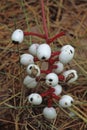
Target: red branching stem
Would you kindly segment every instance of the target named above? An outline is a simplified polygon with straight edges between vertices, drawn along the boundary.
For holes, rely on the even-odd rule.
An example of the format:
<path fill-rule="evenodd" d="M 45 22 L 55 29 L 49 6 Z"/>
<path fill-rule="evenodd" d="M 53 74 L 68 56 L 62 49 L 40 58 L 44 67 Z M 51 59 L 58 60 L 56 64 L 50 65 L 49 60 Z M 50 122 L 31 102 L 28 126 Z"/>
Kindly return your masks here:
<path fill-rule="evenodd" d="M 48 41 L 48 45 L 49 44 L 58 38 L 66 34 L 64 33 L 66 32 L 62 32 L 56 35 L 52 38 L 51 37 Z"/>
<path fill-rule="evenodd" d="M 52 98 L 51 96 L 48 100 L 48 107 L 52 107 Z"/>
<path fill-rule="evenodd" d="M 27 36 L 31 35 L 32 36 L 36 36 L 41 38 L 44 39 L 46 38 L 45 35 L 40 34 L 32 32 L 24 32 L 24 35 Z"/>
<path fill-rule="evenodd" d="M 45 81 L 47 79 L 43 78 L 39 78 L 41 77 L 40 76 L 36 77 L 36 81 L 38 82 L 41 81 Z"/>
<path fill-rule="evenodd" d="M 34 57 L 34 62 L 36 62 L 40 60 L 36 57 Z"/>
<path fill-rule="evenodd" d="M 50 66 L 51 72 L 53 68 L 54 69 L 55 69 L 59 66 L 55 65 L 51 65 L 53 66 Z"/>
<path fill-rule="evenodd" d="M 55 59 L 50 58 L 48 62 L 50 63 L 48 64 L 52 64 L 51 65 L 55 63 L 55 62 L 59 60 L 57 56 Z"/>
<path fill-rule="evenodd" d="M 49 70 L 41 70 L 41 73 L 47 74 L 51 73 L 51 70 L 47 69 Z"/>
<path fill-rule="evenodd" d="M 59 76 L 58 74 L 59 81 L 64 81 L 65 79 L 65 77 L 64 76 L 60 74 Z"/>
<path fill-rule="evenodd" d="M 52 70 L 57 68 L 57 66 L 56 65 L 52 65 L 51 67 L 50 65 L 48 70 L 41 70 L 41 74 L 42 73 L 48 74 L 52 72 Z"/>
<path fill-rule="evenodd" d="M 60 96 L 55 95 L 57 94 L 52 93 L 52 98 L 56 99 L 57 100 L 61 99 L 60 98 Z"/>
<path fill-rule="evenodd" d="M 44 97 L 52 95 L 52 93 L 56 90 L 54 88 L 50 87 L 46 92 L 39 94 L 43 97 Z"/>
<path fill-rule="evenodd" d="M 41 4 L 42 14 L 43 26 L 45 33 L 46 38 L 46 42 L 48 42 L 48 30 L 46 24 L 46 20 L 45 13 L 44 4 L 43 0 L 41 0 Z"/>
<path fill-rule="evenodd" d="M 59 56 L 61 52 L 59 51 L 55 51 L 57 52 L 52 52 L 51 58 L 55 56 Z"/>

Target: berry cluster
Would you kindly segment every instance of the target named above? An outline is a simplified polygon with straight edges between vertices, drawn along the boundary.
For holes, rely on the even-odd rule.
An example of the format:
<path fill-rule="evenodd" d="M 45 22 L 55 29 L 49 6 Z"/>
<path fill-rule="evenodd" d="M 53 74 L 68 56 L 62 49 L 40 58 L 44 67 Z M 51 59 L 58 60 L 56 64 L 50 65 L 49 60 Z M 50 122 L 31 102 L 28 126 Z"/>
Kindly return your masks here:
<path fill-rule="evenodd" d="M 43 110 L 43 116 L 49 119 L 53 119 L 56 118 L 57 115 L 56 110 L 52 105 L 53 99 L 57 100 L 58 101 L 60 106 L 64 108 L 71 107 L 71 106 L 74 101 L 74 99 L 69 95 L 65 95 L 61 96 L 62 90 L 61 82 L 62 83 L 71 83 L 77 80 L 78 76 L 76 70 L 72 70 L 74 69 L 64 71 L 64 65 L 65 65 L 71 61 L 73 59 L 75 51 L 73 47 L 70 45 L 66 45 L 62 47 L 60 51 L 53 52 L 50 46 L 50 44 L 46 43 L 42 43 L 44 44 L 34 44 L 30 45 L 28 54 L 22 54 L 20 57 L 20 63 L 25 66 L 26 66 L 26 71 L 27 75 L 24 79 L 23 84 L 29 89 L 37 87 L 43 81 L 45 85 L 48 89 L 44 92 L 39 94 L 37 93 L 33 93 L 28 96 L 28 100 L 31 104 L 35 105 L 39 105 L 43 102 L 43 98 L 47 98 L 47 108 L 46 106 Z M 24 35 L 26 35 L 26 33 L 19 29 L 18 29 L 14 31 L 11 38 L 13 43 L 22 43 L 23 39 L 24 39 Z M 47 62 L 48 66 L 47 71 L 46 69 L 42 70 L 41 67 L 38 66 L 38 61 L 41 62 Z"/>

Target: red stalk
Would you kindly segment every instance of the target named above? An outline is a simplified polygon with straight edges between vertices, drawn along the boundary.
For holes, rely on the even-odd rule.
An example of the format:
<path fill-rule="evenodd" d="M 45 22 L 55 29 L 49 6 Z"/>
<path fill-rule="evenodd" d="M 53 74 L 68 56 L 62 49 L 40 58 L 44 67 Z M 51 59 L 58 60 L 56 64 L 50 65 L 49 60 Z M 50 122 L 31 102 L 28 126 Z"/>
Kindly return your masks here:
<path fill-rule="evenodd" d="M 62 52 L 58 51 L 55 51 L 57 52 L 52 52 L 51 58 L 55 56 L 57 56 Z"/>
<path fill-rule="evenodd" d="M 50 58 L 48 62 L 50 63 L 48 64 L 52 64 L 50 65 L 54 64 L 54 62 L 58 61 L 58 57 L 54 58 L 56 59 L 52 59 Z"/>
<path fill-rule="evenodd" d="M 60 81 L 64 81 L 65 79 L 66 78 L 62 75 L 58 75 L 58 77 Z"/>
<path fill-rule="evenodd" d="M 27 36 L 31 35 L 32 36 L 36 36 L 41 38 L 44 39 L 46 38 L 45 35 L 37 34 L 39 33 L 29 32 L 24 32 L 24 35 Z"/>
<path fill-rule="evenodd" d="M 48 100 L 48 107 L 52 107 L 52 98 L 51 96 Z"/>
<path fill-rule="evenodd" d="M 53 98 L 57 100 L 59 100 L 61 98 L 53 93 L 52 95 L 52 99 Z"/>
<path fill-rule="evenodd" d="M 57 65 L 54 65 L 50 66 L 50 68 L 51 72 L 53 70 L 51 69 L 56 69 L 57 67 Z"/>
<path fill-rule="evenodd" d="M 51 73 L 51 70 L 47 69 L 49 70 L 41 70 L 41 74 L 42 73 L 48 74 Z"/>
<path fill-rule="evenodd" d="M 62 32 L 56 35 L 52 38 L 51 37 L 48 41 L 48 45 L 49 44 L 58 38 L 66 34 L 64 33 L 66 32 Z"/>
<path fill-rule="evenodd" d="M 39 60 L 36 56 L 34 59 L 34 62 L 40 61 Z"/>
<path fill-rule="evenodd" d="M 58 67 L 56 65 L 52 65 L 51 67 L 50 65 L 48 70 L 41 70 L 41 74 L 42 73 L 48 74 L 52 72 L 52 69 L 56 69 Z"/>
<path fill-rule="evenodd" d="M 50 87 L 47 91 L 41 94 L 39 94 L 43 97 L 49 96 L 53 94 L 52 93 L 56 90 L 55 89 Z"/>
<path fill-rule="evenodd" d="M 48 30 L 46 24 L 46 19 L 45 15 L 44 4 L 43 0 L 41 0 L 41 4 L 42 14 L 43 26 L 46 38 L 46 42 L 48 43 Z"/>

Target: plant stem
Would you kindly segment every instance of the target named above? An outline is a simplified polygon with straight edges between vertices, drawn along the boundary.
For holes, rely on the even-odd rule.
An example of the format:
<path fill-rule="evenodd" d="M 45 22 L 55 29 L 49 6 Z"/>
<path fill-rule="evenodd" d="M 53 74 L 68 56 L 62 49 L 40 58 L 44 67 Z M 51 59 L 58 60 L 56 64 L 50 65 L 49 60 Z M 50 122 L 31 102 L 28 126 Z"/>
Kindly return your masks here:
<path fill-rule="evenodd" d="M 58 38 L 66 34 L 64 33 L 66 32 L 62 32 L 56 35 L 52 38 L 51 37 L 48 41 L 49 44 Z"/>
<path fill-rule="evenodd" d="M 44 8 L 44 4 L 43 0 L 41 0 L 41 4 L 42 14 L 43 26 L 44 32 L 45 30 L 46 41 L 48 44 L 48 30 L 46 24 L 46 20 Z"/>
<path fill-rule="evenodd" d="M 46 38 L 45 35 L 37 34 L 39 33 L 29 32 L 24 32 L 24 35 L 27 36 L 31 35 L 32 36 L 36 36 L 41 38 L 44 39 Z"/>

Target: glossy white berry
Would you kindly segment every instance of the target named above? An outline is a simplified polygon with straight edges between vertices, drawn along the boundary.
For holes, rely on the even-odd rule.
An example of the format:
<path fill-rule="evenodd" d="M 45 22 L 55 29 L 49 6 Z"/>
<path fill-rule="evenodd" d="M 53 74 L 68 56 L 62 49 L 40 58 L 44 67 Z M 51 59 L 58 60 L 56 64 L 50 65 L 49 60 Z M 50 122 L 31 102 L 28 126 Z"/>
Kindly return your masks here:
<path fill-rule="evenodd" d="M 34 56 L 38 55 L 37 54 L 37 49 L 39 46 L 39 44 L 35 43 L 37 44 L 32 44 L 29 48 L 29 53 L 33 55 Z"/>
<path fill-rule="evenodd" d="M 34 57 L 32 55 L 28 54 L 22 54 L 20 57 L 20 62 L 21 64 L 26 66 L 30 64 L 33 64 L 34 62 Z"/>
<path fill-rule="evenodd" d="M 67 50 L 71 50 L 70 49 L 74 52 L 74 48 L 70 45 L 64 45 L 61 49 L 61 51 Z"/>
<path fill-rule="evenodd" d="M 55 119 L 57 115 L 55 108 L 51 107 L 45 107 L 43 110 L 43 114 L 45 118 L 50 119 Z"/>
<path fill-rule="evenodd" d="M 57 67 L 56 69 L 53 69 L 53 73 L 54 72 L 57 74 L 61 73 L 64 69 L 64 65 L 62 63 L 58 61 L 58 63 L 57 61 L 54 65 L 58 66 Z"/>
<path fill-rule="evenodd" d="M 54 73 L 50 73 L 46 75 L 46 84 L 49 86 L 53 86 L 53 87 L 57 85 L 59 80 L 57 75 Z"/>
<path fill-rule="evenodd" d="M 29 66 L 28 64 L 27 70 L 26 70 L 28 74 L 32 77 L 36 77 L 40 75 L 40 68 L 37 66 L 39 65 L 31 64 Z"/>
<path fill-rule="evenodd" d="M 76 70 L 69 70 L 64 72 L 63 71 L 63 75 L 65 78 L 65 82 L 70 83 L 71 83 L 77 80 L 78 77 L 77 72 Z"/>
<path fill-rule="evenodd" d="M 36 105 L 40 105 L 42 102 L 42 97 L 37 93 L 33 93 L 28 96 L 28 100 L 31 104 Z"/>
<path fill-rule="evenodd" d="M 38 83 L 35 78 L 33 78 L 27 75 L 24 79 L 23 84 L 28 88 L 35 88 L 36 87 Z"/>
<path fill-rule="evenodd" d="M 62 92 L 62 86 L 58 84 L 57 85 L 53 87 L 55 89 L 54 94 L 56 95 L 60 95 Z"/>
<path fill-rule="evenodd" d="M 69 45 L 69 46 L 70 47 L 65 47 L 68 46 L 67 44 L 66 46 L 64 46 L 61 50 L 61 52 L 59 56 L 59 60 L 61 63 L 66 64 L 68 63 L 73 59 L 75 50 L 74 49 L 73 47 Z"/>
<path fill-rule="evenodd" d="M 64 108 L 71 107 L 73 102 L 74 102 L 74 100 L 71 96 L 67 95 L 63 95 L 59 101 L 59 105 Z"/>
<path fill-rule="evenodd" d="M 24 34 L 22 30 L 20 29 L 16 29 L 12 34 L 11 38 L 13 43 L 17 43 L 15 44 L 19 43 L 22 43 L 24 38 Z"/>
<path fill-rule="evenodd" d="M 43 61 L 48 60 L 51 56 L 51 49 L 49 45 L 44 43 L 44 44 L 39 45 L 39 47 L 37 49 L 37 56 L 39 60 Z"/>

